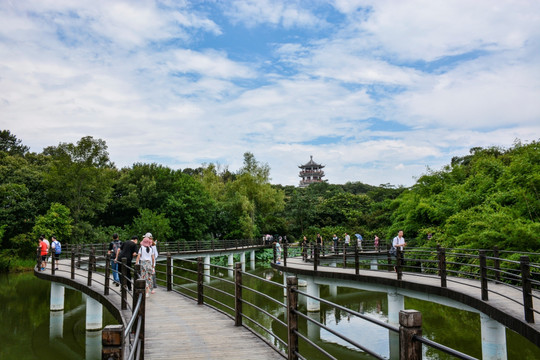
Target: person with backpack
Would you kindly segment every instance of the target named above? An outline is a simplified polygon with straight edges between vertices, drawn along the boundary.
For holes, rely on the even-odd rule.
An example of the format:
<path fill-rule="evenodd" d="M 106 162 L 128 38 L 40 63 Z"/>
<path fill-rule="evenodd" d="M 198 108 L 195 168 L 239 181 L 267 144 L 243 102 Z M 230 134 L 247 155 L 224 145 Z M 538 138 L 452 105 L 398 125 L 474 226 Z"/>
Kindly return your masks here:
<path fill-rule="evenodd" d="M 110 256 L 110 263 L 113 276 L 113 285 L 120 286 L 120 280 L 118 270 L 119 263 L 115 260 L 117 255 L 120 250 L 122 243 L 119 239 L 119 235 L 115 233 L 112 237 L 113 239 L 109 245 L 108 253 Z"/>
<path fill-rule="evenodd" d="M 55 260 L 55 270 L 58 270 L 58 262 L 60 258 L 61 250 L 61 244 L 54 235 L 51 238 L 52 242 L 51 246 L 52 250 L 52 255 L 54 256 Z"/>
<path fill-rule="evenodd" d="M 146 297 L 148 297 L 153 287 L 152 280 L 152 276 L 154 271 L 155 265 L 155 256 L 154 251 L 152 245 L 152 240 L 148 237 L 144 237 L 139 248 L 136 260 L 136 264 L 141 263 L 141 279 L 144 279 L 146 283 L 145 289 Z"/>

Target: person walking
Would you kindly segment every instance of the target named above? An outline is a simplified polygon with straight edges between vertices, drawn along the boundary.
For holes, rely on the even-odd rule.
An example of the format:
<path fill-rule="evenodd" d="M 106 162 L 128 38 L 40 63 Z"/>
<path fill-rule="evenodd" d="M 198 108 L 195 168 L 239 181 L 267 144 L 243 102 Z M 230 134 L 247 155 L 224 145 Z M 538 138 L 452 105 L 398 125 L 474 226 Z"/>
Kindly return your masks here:
<path fill-rule="evenodd" d="M 308 241 L 307 243 L 307 238 L 304 234 L 302 244 L 302 259 L 305 263 L 307 260 L 308 255 L 307 253 Z"/>
<path fill-rule="evenodd" d="M 336 234 L 334 234 L 332 239 L 333 241 L 333 250 L 336 255 L 338 254 L 338 250 L 339 250 L 338 246 L 339 239 Z"/>
<path fill-rule="evenodd" d="M 48 250 L 47 244 L 44 241 L 44 237 L 42 234 L 39 239 L 39 244 L 38 248 L 40 252 L 41 262 L 40 267 L 37 271 L 45 271 L 46 267 L 46 262 Z"/>
<path fill-rule="evenodd" d="M 137 247 L 138 237 L 134 235 L 131 239 L 127 241 L 122 244 L 119 252 L 115 259 L 116 262 L 121 264 L 122 258 L 127 258 L 126 267 L 127 288 L 131 292 L 132 278 L 131 269 L 133 265 L 133 257 L 137 255 Z M 123 268 L 119 267 L 121 273 L 122 269 Z"/>
<path fill-rule="evenodd" d="M 152 234 L 148 232 L 148 233 L 144 236 L 149 238 L 152 242 L 152 249 L 154 253 L 155 260 L 154 262 L 154 266 L 152 276 L 152 288 L 151 293 L 154 294 L 157 287 L 156 273 L 155 266 L 157 263 L 157 259 L 159 255 L 158 253 L 157 244 L 157 240 L 153 239 L 153 238 Z"/>
<path fill-rule="evenodd" d="M 110 262 L 113 278 L 113 284 L 119 287 L 120 283 L 120 279 L 118 270 L 119 268 L 119 264 L 116 260 L 117 255 L 121 248 L 122 244 L 117 233 L 112 234 L 112 240 L 109 245 L 108 252 L 110 256 Z"/>
<path fill-rule="evenodd" d="M 379 237 L 376 235 L 375 234 L 374 243 L 375 251 L 378 251 L 379 249 Z"/>
<path fill-rule="evenodd" d="M 397 249 L 400 248 L 400 251 L 403 252 L 404 247 L 407 245 L 403 236 L 404 235 L 402 230 L 399 230 L 398 235 L 393 239 L 391 255 L 394 255 L 396 258 L 396 262 L 398 261 L 397 259 L 398 255 L 397 253 Z M 394 267 L 394 270 L 397 271 L 396 267 Z"/>
<path fill-rule="evenodd" d="M 145 236 L 141 242 L 141 245 L 138 251 L 136 260 L 136 264 L 141 263 L 141 279 L 145 280 L 146 285 L 145 290 L 146 296 L 148 297 L 152 288 L 152 276 L 155 265 L 155 258 L 154 253 L 152 247 L 152 240 L 148 237 Z"/>
<path fill-rule="evenodd" d="M 345 250 L 347 253 L 350 243 L 350 235 L 347 233 L 345 233 L 344 241 L 345 245 Z"/>
<path fill-rule="evenodd" d="M 52 249 L 51 253 L 53 257 L 54 255 L 55 263 L 55 270 L 58 270 L 58 261 L 60 260 L 61 248 L 61 244 L 54 235 L 51 237 L 52 243 L 51 245 Z"/>

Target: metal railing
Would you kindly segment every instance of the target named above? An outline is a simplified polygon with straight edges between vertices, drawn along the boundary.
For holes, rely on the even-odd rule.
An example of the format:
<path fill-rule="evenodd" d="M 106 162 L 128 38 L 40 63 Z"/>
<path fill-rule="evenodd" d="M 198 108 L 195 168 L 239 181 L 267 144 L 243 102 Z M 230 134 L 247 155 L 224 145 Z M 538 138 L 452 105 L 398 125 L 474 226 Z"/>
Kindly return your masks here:
<path fill-rule="evenodd" d="M 298 290 L 298 280 L 295 276 L 287 277 L 287 285 L 283 285 L 243 271 L 241 263 L 235 263 L 234 270 L 227 267 L 204 263 L 202 256 L 196 260 L 174 259 L 168 253 L 165 271 L 161 270 L 155 272 L 161 275 L 159 281 L 169 291 L 173 291 L 220 311 L 232 319 L 236 326 L 244 326 L 287 359 L 304 359 L 308 346 L 329 359 L 337 359 L 332 354 L 311 340 L 299 330 L 298 323 L 300 318 L 332 334 L 360 351 L 367 353 L 378 359 L 384 359 L 383 356 L 371 350 L 366 346 L 327 326 L 311 318 L 298 309 L 298 294 L 357 317 L 399 334 L 400 351 L 408 357 L 402 357 L 413 360 L 422 358 L 422 344 L 446 353 L 460 359 L 471 360 L 475 358 L 421 336 L 421 313 L 413 310 L 401 310 L 400 315 L 400 327 L 394 326 L 332 302 Z M 281 301 L 260 289 L 262 283 L 286 293 L 286 302 Z M 264 317 L 262 321 L 246 314 L 245 306 L 255 309 L 258 317 Z M 270 301 L 277 310 L 269 311 L 259 304 Z M 264 318 L 270 320 L 273 325 L 282 329 L 276 332 L 266 326 Z M 223 272 L 233 271 L 233 280 L 225 278 Z M 276 313 L 282 311 L 285 315 L 285 321 L 281 320 Z M 286 338 L 279 337 L 279 333 L 287 334 Z"/>
<path fill-rule="evenodd" d="M 420 277 L 439 278 L 442 289 L 448 287 L 448 282 L 478 289 L 482 301 L 489 301 L 490 294 L 500 296 L 523 307 L 525 322 L 534 323 L 534 315 L 540 313 L 533 305 L 534 299 L 540 300 L 540 296 L 532 290 L 540 288 L 540 263 L 531 262 L 529 258 L 540 259 L 540 254 L 535 253 L 502 251 L 496 248 L 490 250 L 478 249 L 415 248 L 409 247 L 402 251 L 397 247 L 395 256 L 390 253 L 390 245 L 384 251 L 370 247 L 364 248 L 362 252 L 356 242 L 351 245 L 338 248 L 331 246 L 318 246 L 311 244 L 304 246 L 291 246 L 283 243 L 281 252 L 274 247 L 274 263 L 282 262 L 287 267 L 287 258 L 302 256 L 305 266 L 317 271 L 320 266 L 327 266 L 329 261 L 337 266 L 344 268 L 354 267 L 356 276 L 360 274 L 360 269 L 364 272 L 371 271 L 374 264 L 370 260 L 376 260 L 377 272 L 380 267 L 388 271 L 395 271 L 397 280 L 403 280 L 403 273 Z M 522 298 L 511 297 L 496 289 L 491 284 L 497 284 L 521 291 Z M 467 281 L 471 279 L 479 281 Z"/>

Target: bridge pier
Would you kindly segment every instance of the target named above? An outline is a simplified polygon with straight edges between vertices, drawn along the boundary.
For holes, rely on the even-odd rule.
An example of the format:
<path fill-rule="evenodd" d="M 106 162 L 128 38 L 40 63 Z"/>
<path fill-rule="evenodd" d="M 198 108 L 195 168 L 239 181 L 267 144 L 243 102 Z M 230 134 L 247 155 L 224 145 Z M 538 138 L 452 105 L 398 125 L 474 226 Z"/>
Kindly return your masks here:
<path fill-rule="evenodd" d="M 55 282 L 51 282 L 50 305 L 50 310 L 53 311 L 57 311 L 64 310 L 64 298 L 65 290 L 64 286 L 60 284 Z"/>
<path fill-rule="evenodd" d="M 492 319 L 487 315 L 480 313 L 481 327 L 482 351 L 482 360 L 507 360 L 506 334 L 505 327 L 498 322 Z"/>
<path fill-rule="evenodd" d="M 64 310 L 59 310 L 61 311 L 50 311 L 49 334 L 49 339 L 52 340 L 55 338 L 63 338 L 63 334 Z"/>
<path fill-rule="evenodd" d="M 210 283 L 210 257 L 209 255 L 204 257 L 204 282 L 206 283 Z"/>
<path fill-rule="evenodd" d="M 399 312 L 404 309 L 404 296 L 399 294 L 395 291 L 393 292 L 388 292 L 388 318 L 389 324 L 399 326 Z"/>
<path fill-rule="evenodd" d="M 98 360 L 102 358 L 102 331 L 86 331 L 85 348 L 85 360 Z"/>
<path fill-rule="evenodd" d="M 243 273 L 244 271 L 245 273 L 246 267 L 246 255 L 245 257 L 246 253 L 244 252 L 243 251 L 240 255 L 240 260 Z"/>
<path fill-rule="evenodd" d="M 329 285 L 329 292 L 330 296 L 334 298 L 337 297 L 337 290 L 338 286 L 336 285 Z"/>
<path fill-rule="evenodd" d="M 85 295 L 86 297 L 86 330 L 101 330 L 103 326 L 102 325 L 102 304 L 90 297 Z"/>
<path fill-rule="evenodd" d="M 253 249 L 250 253 L 250 266 L 251 270 L 255 270 L 256 257 L 255 252 Z"/>
<path fill-rule="evenodd" d="M 378 260 L 376 259 L 371 259 L 370 264 L 370 270 L 378 270 Z"/>
<path fill-rule="evenodd" d="M 317 325 L 311 321 L 307 321 L 307 333 L 308 337 L 310 340 L 315 342 L 320 340 L 320 332 L 321 328 Z M 308 312 L 307 315 L 310 318 L 318 322 L 320 322 L 321 321 L 320 316 L 320 312 Z"/>
<path fill-rule="evenodd" d="M 234 256 L 233 254 L 229 254 L 228 257 L 228 275 L 230 278 L 234 277 Z"/>
<path fill-rule="evenodd" d="M 319 298 L 320 296 L 320 289 L 319 285 L 315 283 L 315 281 L 314 277 L 307 277 L 307 287 L 306 291 L 308 295 Z M 310 312 L 319 312 L 320 310 L 320 302 L 309 297 L 307 299 L 307 311 Z"/>

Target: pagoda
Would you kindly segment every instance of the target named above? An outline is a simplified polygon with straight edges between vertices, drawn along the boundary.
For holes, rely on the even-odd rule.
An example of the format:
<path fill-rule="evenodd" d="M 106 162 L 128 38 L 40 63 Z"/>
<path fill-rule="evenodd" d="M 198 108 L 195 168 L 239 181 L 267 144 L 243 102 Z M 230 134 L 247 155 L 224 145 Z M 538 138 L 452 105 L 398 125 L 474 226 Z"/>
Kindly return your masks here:
<path fill-rule="evenodd" d="M 326 166 L 318 164 L 313 161 L 313 156 L 311 154 L 309 162 L 303 165 L 297 166 L 301 169 L 298 176 L 302 178 L 299 185 L 301 187 L 306 187 L 313 183 L 323 182 L 322 178 L 324 177 L 324 171 L 321 170 Z"/>

